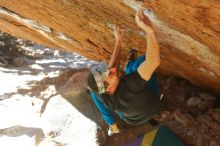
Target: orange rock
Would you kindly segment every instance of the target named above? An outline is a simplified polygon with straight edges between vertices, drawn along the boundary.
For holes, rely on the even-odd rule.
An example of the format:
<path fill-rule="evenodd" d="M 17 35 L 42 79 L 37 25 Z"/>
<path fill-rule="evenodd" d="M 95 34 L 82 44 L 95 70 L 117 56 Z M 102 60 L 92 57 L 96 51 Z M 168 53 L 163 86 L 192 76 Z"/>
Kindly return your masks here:
<path fill-rule="evenodd" d="M 123 63 L 125 63 L 126 57 L 130 47 L 137 48 L 139 53 L 145 53 L 145 40 L 142 32 L 137 27 L 134 20 L 135 11 L 132 8 L 136 10 L 141 7 L 150 8 L 144 10 L 145 14 L 149 16 L 154 26 L 161 49 L 161 61 L 160 72 L 166 74 L 173 74 L 184 78 L 200 86 L 210 89 L 219 93 L 220 91 L 220 40 L 219 42 L 220 34 L 219 32 L 220 28 L 220 1 L 174 0 L 156 0 L 152 1 L 118 0 L 114 1 L 104 0 L 98 2 L 94 0 L 83 1 L 79 0 L 70 1 L 66 0 L 60 1 L 52 1 L 9 0 L 5 1 L 0 1 L 0 29 L 16 36 L 23 37 L 46 46 L 63 50 L 73 51 L 81 54 L 89 58 L 99 61 L 103 59 L 109 59 L 114 47 L 114 37 L 112 33 L 113 27 L 118 24 L 123 25 L 126 31 L 126 44 L 122 54 Z"/>

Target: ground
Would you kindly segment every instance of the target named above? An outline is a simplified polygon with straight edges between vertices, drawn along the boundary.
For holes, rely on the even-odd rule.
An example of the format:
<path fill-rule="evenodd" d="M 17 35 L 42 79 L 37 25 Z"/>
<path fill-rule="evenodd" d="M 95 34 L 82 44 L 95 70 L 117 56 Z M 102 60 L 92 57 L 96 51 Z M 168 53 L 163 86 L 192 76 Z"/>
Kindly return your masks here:
<path fill-rule="evenodd" d="M 101 118 L 99 113 L 90 98 L 88 92 L 73 84 L 72 77 L 76 69 L 90 68 L 97 63 L 76 54 L 50 49 L 19 38 L 15 38 L 5 33 L 0 33 L 0 78 L 1 82 L 0 95 L 0 115 L 1 119 L 0 126 L 0 144 L 6 146 L 22 145 L 33 146 L 83 145 L 103 145 L 108 146 L 112 145 L 119 146 L 156 127 L 146 124 L 139 126 L 133 126 L 127 125 L 118 119 L 118 122 L 122 132 L 109 137 L 107 135 L 107 127 Z M 204 89 L 199 88 L 193 85 L 184 79 L 177 77 L 165 75 L 158 73 L 159 82 L 163 96 L 164 109 L 155 119 L 159 124 L 163 124 L 169 127 L 185 145 L 196 146 L 220 146 L 220 106 L 218 96 Z"/>

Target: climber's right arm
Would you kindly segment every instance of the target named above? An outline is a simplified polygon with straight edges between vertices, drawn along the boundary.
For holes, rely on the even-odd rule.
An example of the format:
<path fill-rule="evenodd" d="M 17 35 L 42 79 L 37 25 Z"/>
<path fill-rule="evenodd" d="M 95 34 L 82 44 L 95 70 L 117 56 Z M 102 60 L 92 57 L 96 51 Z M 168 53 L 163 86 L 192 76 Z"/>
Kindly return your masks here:
<path fill-rule="evenodd" d="M 144 15 L 143 10 L 137 12 L 135 20 L 139 27 L 143 29 L 146 33 L 147 35 L 146 40 L 147 38 L 146 58 L 146 59 L 138 68 L 138 72 L 142 78 L 148 81 L 151 77 L 153 73 L 160 64 L 160 51 L 153 28 L 149 19 Z"/>

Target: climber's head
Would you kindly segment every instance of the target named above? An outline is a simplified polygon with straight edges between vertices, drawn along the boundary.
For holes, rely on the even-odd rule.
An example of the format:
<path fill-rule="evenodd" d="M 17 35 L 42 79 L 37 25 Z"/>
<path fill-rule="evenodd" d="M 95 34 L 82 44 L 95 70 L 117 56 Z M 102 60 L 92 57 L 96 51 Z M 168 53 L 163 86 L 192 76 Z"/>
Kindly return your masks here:
<path fill-rule="evenodd" d="M 99 94 L 108 93 L 106 94 L 113 95 L 117 88 L 119 84 L 121 77 L 122 73 L 116 68 L 114 67 L 110 68 L 109 69 L 107 64 L 103 62 L 102 61 L 99 65 L 93 68 L 87 78 L 87 85 L 89 89 Z"/>

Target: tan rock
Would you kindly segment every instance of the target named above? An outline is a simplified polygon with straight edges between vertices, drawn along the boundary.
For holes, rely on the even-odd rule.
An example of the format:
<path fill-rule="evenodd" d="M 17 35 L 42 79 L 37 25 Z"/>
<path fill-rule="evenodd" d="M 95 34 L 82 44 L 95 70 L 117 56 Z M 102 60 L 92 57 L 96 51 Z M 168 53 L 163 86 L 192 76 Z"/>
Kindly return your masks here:
<path fill-rule="evenodd" d="M 220 131 L 220 124 L 212 118 L 212 116 L 208 114 L 204 114 L 206 115 L 199 116 L 197 119 L 201 122 L 205 124 L 211 128 L 215 130 Z"/>
<path fill-rule="evenodd" d="M 196 97 L 192 97 L 188 99 L 187 102 L 186 102 L 188 107 L 196 107 L 203 102 L 202 101 L 200 98 Z"/>
<path fill-rule="evenodd" d="M 178 109 L 176 110 L 175 110 L 174 114 L 175 120 L 182 124 L 183 125 L 188 127 L 189 126 L 193 126 L 197 124 L 195 118 L 189 114 Z"/>
<path fill-rule="evenodd" d="M 218 146 L 219 144 L 215 141 L 214 140 L 210 142 L 210 146 Z"/>
<path fill-rule="evenodd" d="M 67 97 L 76 96 L 81 94 L 85 92 L 86 88 L 86 83 L 85 81 L 88 74 L 88 69 L 84 68 L 86 69 L 75 69 L 75 72 L 74 70 L 71 76 L 62 87 L 60 87 L 59 91 L 63 96 Z"/>
<path fill-rule="evenodd" d="M 24 56 L 20 56 L 22 57 L 16 57 L 12 59 L 13 66 L 14 65 L 18 67 L 21 66 L 26 66 L 32 63 L 33 63 L 33 61 Z"/>
<path fill-rule="evenodd" d="M 216 99 L 214 96 L 206 93 L 201 93 L 200 96 L 200 98 L 204 100 L 208 100 L 215 101 Z"/>
<path fill-rule="evenodd" d="M 4 67 L 8 66 L 8 63 L 6 59 L 0 56 L 0 67 Z"/>
<path fill-rule="evenodd" d="M 5 42 L 4 41 L 0 41 L 0 47 L 1 47 L 5 46 Z"/>
<path fill-rule="evenodd" d="M 215 120 L 217 120 L 220 124 L 220 109 L 212 109 L 214 110 L 210 110 L 209 112 Z"/>

